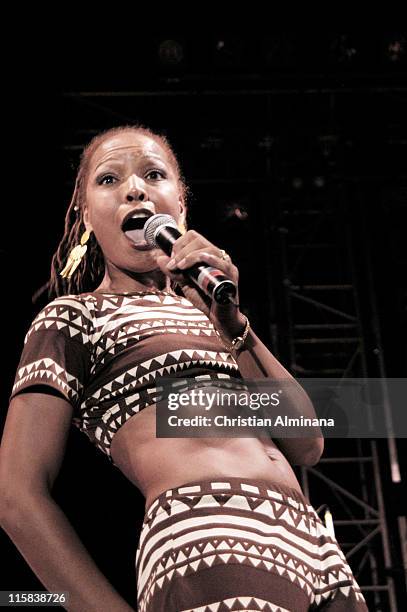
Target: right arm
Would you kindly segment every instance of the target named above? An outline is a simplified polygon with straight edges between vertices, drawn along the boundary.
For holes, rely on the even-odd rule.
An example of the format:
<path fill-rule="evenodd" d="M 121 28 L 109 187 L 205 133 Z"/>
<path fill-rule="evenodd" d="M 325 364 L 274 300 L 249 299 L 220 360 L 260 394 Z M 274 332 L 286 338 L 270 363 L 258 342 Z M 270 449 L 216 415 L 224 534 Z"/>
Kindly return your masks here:
<path fill-rule="evenodd" d="M 73 411 L 72 405 L 61 396 L 37 392 L 15 395 L 10 404 L 0 450 L 0 520 L 2 526 L 46 589 L 50 592 L 68 592 L 69 598 L 65 608 L 73 612 L 129 612 L 133 610 L 117 592 L 100 571 L 62 511 L 52 498 L 51 491 L 63 459 Z"/>

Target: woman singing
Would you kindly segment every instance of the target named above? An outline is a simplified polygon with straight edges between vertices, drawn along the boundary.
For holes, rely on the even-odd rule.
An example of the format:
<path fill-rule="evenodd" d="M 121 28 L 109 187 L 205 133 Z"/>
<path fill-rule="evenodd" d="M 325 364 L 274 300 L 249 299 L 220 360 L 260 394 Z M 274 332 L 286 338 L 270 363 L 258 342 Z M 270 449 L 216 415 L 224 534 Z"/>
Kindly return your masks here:
<path fill-rule="evenodd" d="M 156 438 L 157 387 L 161 377 L 194 379 L 194 383 L 264 379 L 291 381 L 294 398 L 291 408 L 299 416 L 315 416 L 307 395 L 258 338 L 237 304 L 220 305 L 210 300 L 183 272 L 199 261 L 215 267 L 237 284 L 239 272 L 228 255 L 195 231 L 185 229 L 186 189 L 176 157 L 165 138 L 139 126 L 124 126 L 98 135 L 84 150 L 65 224 L 65 232 L 53 259 L 49 285 L 51 302 L 37 315 L 28 332 L 16 376 L 1 447 L 0 477 L 2 493 L 1 520 L 4 528 L 47 590 L 69 592 L 68 610 L 92 612 L 124 612 L 131 609 L 101 573 L 51 495 L 53 484 L 60 468 L 71 422 L 79 428 L 146 497 L 146 512 L 136 557 L 139 611 L 274 610 L 366 610 L 364 600 L 336 540 L 332 538 L 301 491 L 291 465 L 314 465 L 323 451 L 323 438 L 284 439 L 200 437 Z M 173 216 L 181 231 L 169 257 L 145 242 L 143 228 L 147 218 L 160 212 Z"/>

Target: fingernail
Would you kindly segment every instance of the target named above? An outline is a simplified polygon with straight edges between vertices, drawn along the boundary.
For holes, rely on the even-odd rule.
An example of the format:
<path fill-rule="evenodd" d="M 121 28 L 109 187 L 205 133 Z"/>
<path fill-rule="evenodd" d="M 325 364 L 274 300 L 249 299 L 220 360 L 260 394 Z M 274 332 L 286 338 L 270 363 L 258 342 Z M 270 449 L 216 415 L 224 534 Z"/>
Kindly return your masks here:
<path fill-rule="evenodd" d="M 176 261 L 174 258 L 170 260 L 167 264 L 167 268 L 170 269 L 175 269 L 173 268 L 177 267 Z"/>

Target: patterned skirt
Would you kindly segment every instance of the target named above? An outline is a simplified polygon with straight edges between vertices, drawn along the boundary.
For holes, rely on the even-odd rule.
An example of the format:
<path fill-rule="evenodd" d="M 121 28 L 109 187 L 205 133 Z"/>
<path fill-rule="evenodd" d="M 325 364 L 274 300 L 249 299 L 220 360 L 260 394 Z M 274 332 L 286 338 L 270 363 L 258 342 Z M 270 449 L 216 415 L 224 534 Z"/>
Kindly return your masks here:
<path fill-rule="evenodd" d="M 140 612 L 224 612 L 233 610 L 294 611 L 325 609 L 340 611 L 367 610 L 364 599 L 340 548 L 305 497 L 293 489 L 251 479 L 223 478 L 218 481 L 190 483 L 162 493 L 151 505 L 146 513 L 136 557 L 138 593 L 138 608 Z"/>

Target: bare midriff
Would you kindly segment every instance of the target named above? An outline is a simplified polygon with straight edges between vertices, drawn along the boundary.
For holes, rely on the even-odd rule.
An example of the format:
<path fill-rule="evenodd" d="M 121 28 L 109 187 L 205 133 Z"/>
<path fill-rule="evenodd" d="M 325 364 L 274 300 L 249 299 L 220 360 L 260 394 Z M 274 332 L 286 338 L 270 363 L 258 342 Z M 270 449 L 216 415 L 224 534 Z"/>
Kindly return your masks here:
<path fill-rule="evenodd" d="M 164 491 L 188 483 L 220 478 L 235 477 L 256 479 L 287 486 L 301 492 L 301 488 L 293 470 L 284 455 L 271 439 L 245 438 L 207 438 L 203 437 L 185 438 L 156 438 L 156 405 L 150 405 L 127 421 L 114 436 L 111 446 L 111 455 L 115 464 L 128 479 L 140 489 L 146 499 L 146 507 Z"/>

